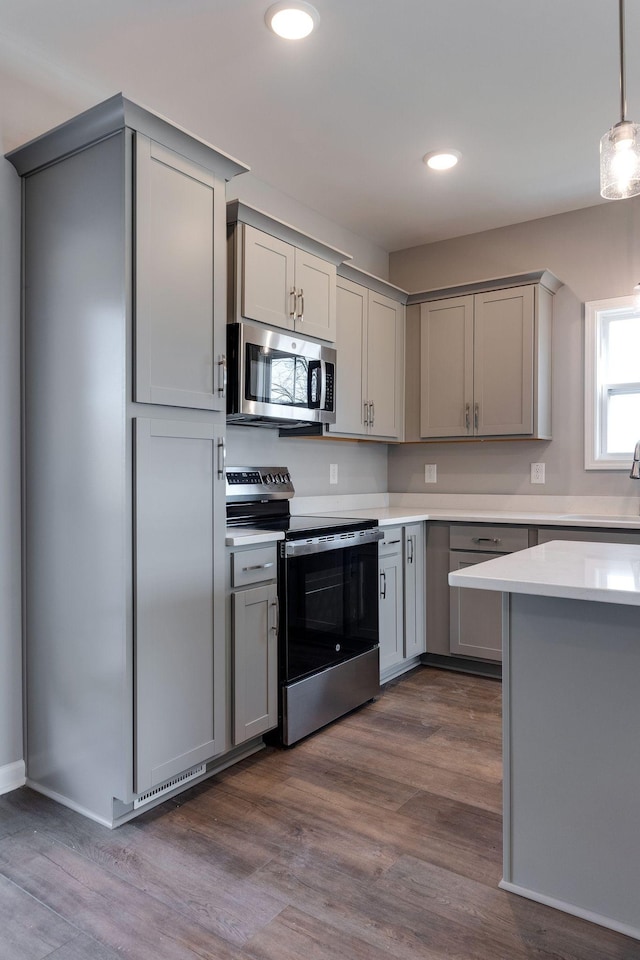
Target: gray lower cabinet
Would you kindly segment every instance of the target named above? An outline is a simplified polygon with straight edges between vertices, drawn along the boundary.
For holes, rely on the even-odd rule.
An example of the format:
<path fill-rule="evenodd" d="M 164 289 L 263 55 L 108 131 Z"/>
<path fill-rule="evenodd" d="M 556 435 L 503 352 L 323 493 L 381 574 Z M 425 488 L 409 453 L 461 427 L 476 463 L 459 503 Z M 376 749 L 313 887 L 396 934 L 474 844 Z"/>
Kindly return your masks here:
<path fill-rule="evenodd" d="M 463 589 L 449 587 L 450 609 L 450 654 L 501 661 L 502 625 L 502 595 L 493 591 Z M 455 571 L 500 556 L 500 554 L 453 551 L 450 555 L 450 571 Z"/>
<path fill-rule="evenodd" d="M 508 525 L 477 523 L 466 524 L 431 521 L 426 524 L 426 652 L 421 658 L 424 663 L 456 670 L 498 676 L 500 669 L 502 633 L 502 612 L 500 595 L 490 591 L 474 590 L 449 587 L 448 572 L 535 545 L 536 531 L 524 525 Z"/>
<path fill-rule="evenodd" d="M 277 726 L 278 719 L 277 696 L 278 689 L 277 652 L 278 610 L 277 585 L 274 583 L 250 589 L 236 591 L 232 596 L 233 680 L 234 703 L 233 710 L 233 739 L 236 746 L 263 734 Z"/>
<path fill-rule="evenodd" d="M 379 627 L 381 680 L 388 679 L 389 672 L 393 672 L 404 660 L 403 576 L 402 528 L 386 528 L 384 541 L 380 541 L 379 572 Z"/>
<path fill-rule="evenodd" d="M 493 591 L 472 590 L 449 587 L 450 611 L 450 654 L 496 661 L 502 661 L 502 608 L 501 595 Z M 471 565 L 493 559 L 504 554 L 527 548 L 529 541 L 528 528 L 522 527 L 476 524 L 451 524 L 449 537 L 450 549 L 449 571 L 462 569 Z"/>
<path fill-rule="evenodd" d="M 381 682 L 385 682 L 413 667 L 418 661 L 418 656 L 425 651 L 426 639 L 425 616 L 425 565 L 424 524 L 415 524 L 384 528 L 384 537 L 379 546 L 379 599 L 380 665 Z"/>
<path fill-rule="evenodd" d="M 403 531 L 404 564 L 405 658 L 409 659 L 424 653 L 426 646 L 425 601 L 426 592 L 425 577 L 425 535 L 423 522 L 404 526 Z"/>
<path fill-rule="evenodd" d="M 216 479 L 219 437 L 214 426 L 204 423 L 142 419 L 135 420 L 135 532 L 134 659 L 135 681 L 135 793 L 140 794 L 182 772 L 225 751 L 226 743 L 226 707 L 225 648 L 214 640 L 224 634 L 222 587 L 217 547 L 224 533 L 217 526 L 216 502 L 223 496 L 223 484 Z"/>
<path fill-rule="evenodd" d="M 278 634 L 279 614 L 276 575 L 277 571 L 277 550 L 275 542 L 231 550 L 229 554 L 227 568 L 229 609 L 229 627 L 231 658 L 231 686 L 233 693 L 231 720 L 233 746 L 240 746 L 276 727 L 278 722 Z"/>

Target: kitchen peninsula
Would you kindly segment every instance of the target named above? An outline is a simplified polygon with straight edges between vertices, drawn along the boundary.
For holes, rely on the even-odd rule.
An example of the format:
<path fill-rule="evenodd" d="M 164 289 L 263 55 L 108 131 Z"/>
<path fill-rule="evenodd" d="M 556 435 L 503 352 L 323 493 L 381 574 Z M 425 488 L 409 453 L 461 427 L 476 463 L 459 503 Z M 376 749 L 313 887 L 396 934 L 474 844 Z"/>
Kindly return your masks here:
<path fill-rule="evenodd" d="M 640 545 L 553 541 L 449 574 L 450 585 L 503 592 L 503 676 L 504 844 L 502 888 L 640 939 L 640 736 L 640 630 Z"/>

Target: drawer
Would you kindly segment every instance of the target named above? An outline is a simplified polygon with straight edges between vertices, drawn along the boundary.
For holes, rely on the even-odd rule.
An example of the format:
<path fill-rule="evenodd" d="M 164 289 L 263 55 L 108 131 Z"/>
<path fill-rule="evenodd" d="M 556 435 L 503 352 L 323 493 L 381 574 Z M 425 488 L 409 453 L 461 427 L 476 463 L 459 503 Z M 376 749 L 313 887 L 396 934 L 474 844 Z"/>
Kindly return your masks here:
<path fill-rule="evenodd" d="M 556 527 L 538 529 L 537 544 L 543 544 L 553 540 L 570 541 L 622 543 L 640 544 L 640 531 L 625 531 L 620 529 L 605 531 L 597 528 L 579 529 L 556 526 Z"/>
<path fill-rule="evenodd" d="M 528 548 L 528 527 L 497 526 L 484 524 L 452 524 L 450 528 L 450 549 L 472 551 L 484 551 L 496 553 L 509 553 Z"/>
<path fill-rule="evenodd" d="M 402 526 L 393 527 L 382 527 L 380 528 L 384 535 L 383 539 L 379 541 L 379 554 L 390 554 L 402 552 Z"/>
<path fill-rule="evenodd" d="M 263 581 L 275 579 L 277 574 L 277 553 L 275 544 L 270 544 L 261 548 L 232 553 L 231 579 L 233 588 Z"/>

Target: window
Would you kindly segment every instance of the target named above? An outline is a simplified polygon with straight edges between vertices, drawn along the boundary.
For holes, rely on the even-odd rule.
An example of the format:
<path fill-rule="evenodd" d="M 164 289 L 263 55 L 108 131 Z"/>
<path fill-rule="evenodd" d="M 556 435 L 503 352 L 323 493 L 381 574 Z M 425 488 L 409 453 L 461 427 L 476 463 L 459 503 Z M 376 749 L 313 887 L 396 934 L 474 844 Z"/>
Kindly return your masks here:
<path fill-rule="evenodd" d="M 585 469 L 629 469 L 635 444 L 640 438 L 640 308 L 632 296 L 585 303 Z"/>

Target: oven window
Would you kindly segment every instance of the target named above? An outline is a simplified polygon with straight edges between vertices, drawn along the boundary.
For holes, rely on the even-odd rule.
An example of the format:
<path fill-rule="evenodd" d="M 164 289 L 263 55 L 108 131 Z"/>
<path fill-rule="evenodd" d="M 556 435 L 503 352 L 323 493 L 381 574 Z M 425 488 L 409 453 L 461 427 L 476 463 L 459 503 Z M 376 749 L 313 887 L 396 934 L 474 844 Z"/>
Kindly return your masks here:
<path fill-rule="evenodd" d="M 245 391 L 246 399 L 289 407 L 299 407 L 306 408 L 310 406 L 310 395 L 318 392 L 314 382 L 317 376 L 318 362 L 304 357 L 271 348 L 249 343 L 246 347 L 247 354 Z"/>
<path fill-rule="evenodd" d="M 377 583 L 378 549 L 375 543 L 367 545 L 290 558 L 286 560 L 284 606 L 286 610 L 282 663 L 285 683 L 299 679 L 370 650 L 378 644 L 378 606 Z"/>

